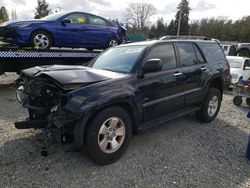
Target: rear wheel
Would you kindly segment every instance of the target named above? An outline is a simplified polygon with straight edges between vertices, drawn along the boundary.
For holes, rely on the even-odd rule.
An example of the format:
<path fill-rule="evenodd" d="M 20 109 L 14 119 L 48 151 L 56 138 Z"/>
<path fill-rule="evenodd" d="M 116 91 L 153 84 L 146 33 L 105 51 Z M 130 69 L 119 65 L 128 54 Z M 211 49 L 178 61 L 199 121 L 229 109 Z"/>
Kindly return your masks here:
<path fill-rule="evenodd" d="M 33 33 L 32 34 L 30 38 L 31 42 L 31 46 L 36 49 L 49 49 L 52 45 L 52 38 L 49 33 L 45 32 L 47 31 L 38 30 Z"/>
<path fill-rule="evenodd" d="M 127 112 L 119 107 L 110 107 L 105 109 L 98 113 L 92 121 L 87 127 L 85 138 L 85 151 L 88 157 L 95 162 L 102 165 L 106 165 L 114 162 L 120 158 L 126 150 L 128 146 L 132 136 L 132 126 L 130 118 Z"/>
<path fill-rule="evenodd" d="M 235 96 L 233 99 L 233 101 L 234 105 L 239 106 L 241 105 L 243 101 L 241 96 Z"/>
<path fill-rule="evenodd" d="M 196 112 L 196 115 L 197 119 L 203 122 L 209 122 L 213 121 L 216 117 L 220 109 L 222 99 L 220 90 L 219 90 L 215 88 L 209 88 L 208 91 L 207 95 L 200 110 Z"/>
<path fill-rule="evenodd" d="M 118 46 L 119 45 L 119 41 L 115 38 L 113 38 L 109 40 L 108 43 L 107 47 L 109 48 L 110 47 Z"/>

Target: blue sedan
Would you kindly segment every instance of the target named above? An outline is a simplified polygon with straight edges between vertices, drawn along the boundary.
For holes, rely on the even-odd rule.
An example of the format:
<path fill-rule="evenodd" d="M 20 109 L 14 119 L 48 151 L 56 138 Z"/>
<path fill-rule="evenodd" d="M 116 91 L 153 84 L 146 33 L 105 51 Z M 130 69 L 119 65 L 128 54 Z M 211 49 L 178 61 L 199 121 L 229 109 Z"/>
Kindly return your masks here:
<path fill-rule="evenodd" d="M 125 28 L 124 28 L 101 17 L 95 15 L 82 12 L 60 12 L 40 19 L 20 21 L 14 21 L 6 22 L 0 25 L 0 41 L 1 41 L 22 46 L 26 46 L 33 47 L 39 49 L 48 49 L 53 46 L 58 47 L 87 48 L 88 50 L 97 49 L 103 49 L 121 44 L 122 43 L 126 43 L 128 39 Z"/>

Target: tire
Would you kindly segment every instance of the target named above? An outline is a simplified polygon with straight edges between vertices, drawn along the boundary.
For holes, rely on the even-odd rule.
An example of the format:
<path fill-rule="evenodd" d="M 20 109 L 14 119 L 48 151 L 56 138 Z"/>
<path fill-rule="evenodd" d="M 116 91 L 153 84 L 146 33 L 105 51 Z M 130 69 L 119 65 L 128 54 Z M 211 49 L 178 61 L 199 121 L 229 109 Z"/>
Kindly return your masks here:
<path fill-rule="evenodd" d="M 238 52 L 238 56 L 245 57 L 250 57 L 250 54 L 248 50 L 247 49 L 243 49 Z"/>
<path fill-rule="evenodd" d="M 47 32 L 42 30 L 38 30 L 33 33 L 32 34 L 30 38 L 31 47 L 37 49 L 49 49 L 52 45 L 52 39 L 51 35 Z"/>
<path fill-rule="evenodd" d="M 221 103 L 222 98 L 220 90 L 219 90 L 215 88 L 209 88 L 205 99 L 200 110 L 196 112 L 196 116 L 198 120 L 206 123 L 209 122 L 213 121 L 216 117 L 220 109 Z"/>
<path fill-rule="evenodd" d="M 115 38 L 111 38 L 108 42 L 107 44 L 107 48 L 117 46 L 119 45 L 119 41 Z"/>
<path fill-rule="evenodd" d="M 246 98 L 246 103 L 249 107 L 250 105 L 250 98 Z"/>
<path fill-rule="evenodd" d="M 243 101 L 241 96 L 235 96 L 233 99 L 233 101 L 234 105 L 239 106 L 241 105 Z"/>
<path fill-rule="evenodd" d="M 105 109 L 98 113 L 92 121 L 87 126 L 85 137 L 85 144 L 84 148 L 85 152 L 90 159 L 96 163 L 102 165 L 107 165 L 112 163 L 116 161 L 121 158 L 123 154 L 126 150 L 129 144 L 132 137 L 132 125 L 130 117 L 126 111 L 119 107 L 110 107 Z M 110 122 L 113 122 L 114 129 L 113 131 Z M 118 132 L 118 128 L 120 136 L 116 135 Z"/>

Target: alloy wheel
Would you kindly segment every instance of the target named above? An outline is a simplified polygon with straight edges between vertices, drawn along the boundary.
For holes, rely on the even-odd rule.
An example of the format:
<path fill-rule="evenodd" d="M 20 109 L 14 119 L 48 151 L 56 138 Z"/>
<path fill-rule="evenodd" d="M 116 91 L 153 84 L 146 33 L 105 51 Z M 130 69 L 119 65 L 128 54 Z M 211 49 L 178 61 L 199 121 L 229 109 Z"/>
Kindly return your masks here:
<path fill-rule="evenodd" d="M 44 34 L 37 34 L 34 38 L 34 43 L 35 47 L 39 48 L 40 49 L 46 49 L 49 45 L 50 42 L 48 36 L 47 36 Z"/>
<path fill-rule="evenodd" d="M 215 115 L 219 106 L 219 100 L 217 96 L 213 96 L 210 100 L 208 106 L 208 115 L 211 117 Z"/>
<path fill-rule="evenodd" d="M 103 123 L 99 131 L 98 136 L 98 144 L 100 148 L 104 153 L 109 153 L 107 154 L 113 153 L 119 149 L 123 143 L 124 142 L 125 134 L 125 126 L 123 122 L 120 118 L 116 117 L 111 117 Z"/>

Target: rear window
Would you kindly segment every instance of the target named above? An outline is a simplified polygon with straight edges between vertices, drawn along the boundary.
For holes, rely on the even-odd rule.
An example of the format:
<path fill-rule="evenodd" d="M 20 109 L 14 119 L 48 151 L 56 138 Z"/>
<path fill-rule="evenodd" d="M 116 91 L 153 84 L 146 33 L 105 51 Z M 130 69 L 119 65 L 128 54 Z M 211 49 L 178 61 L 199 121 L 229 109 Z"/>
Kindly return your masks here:
<path fill-rule="evenodd" d="M 201 48 L 205 57 L 208 62 L 220 61 L 224 61 L 225 60 L 225 56 L 220 46 L 218 45 L 220 44 L 215 43 L 211 43 L 205 42 L 207 43 L 203 42 L 205 43 L 199 43 L 199 45 Z"/>

